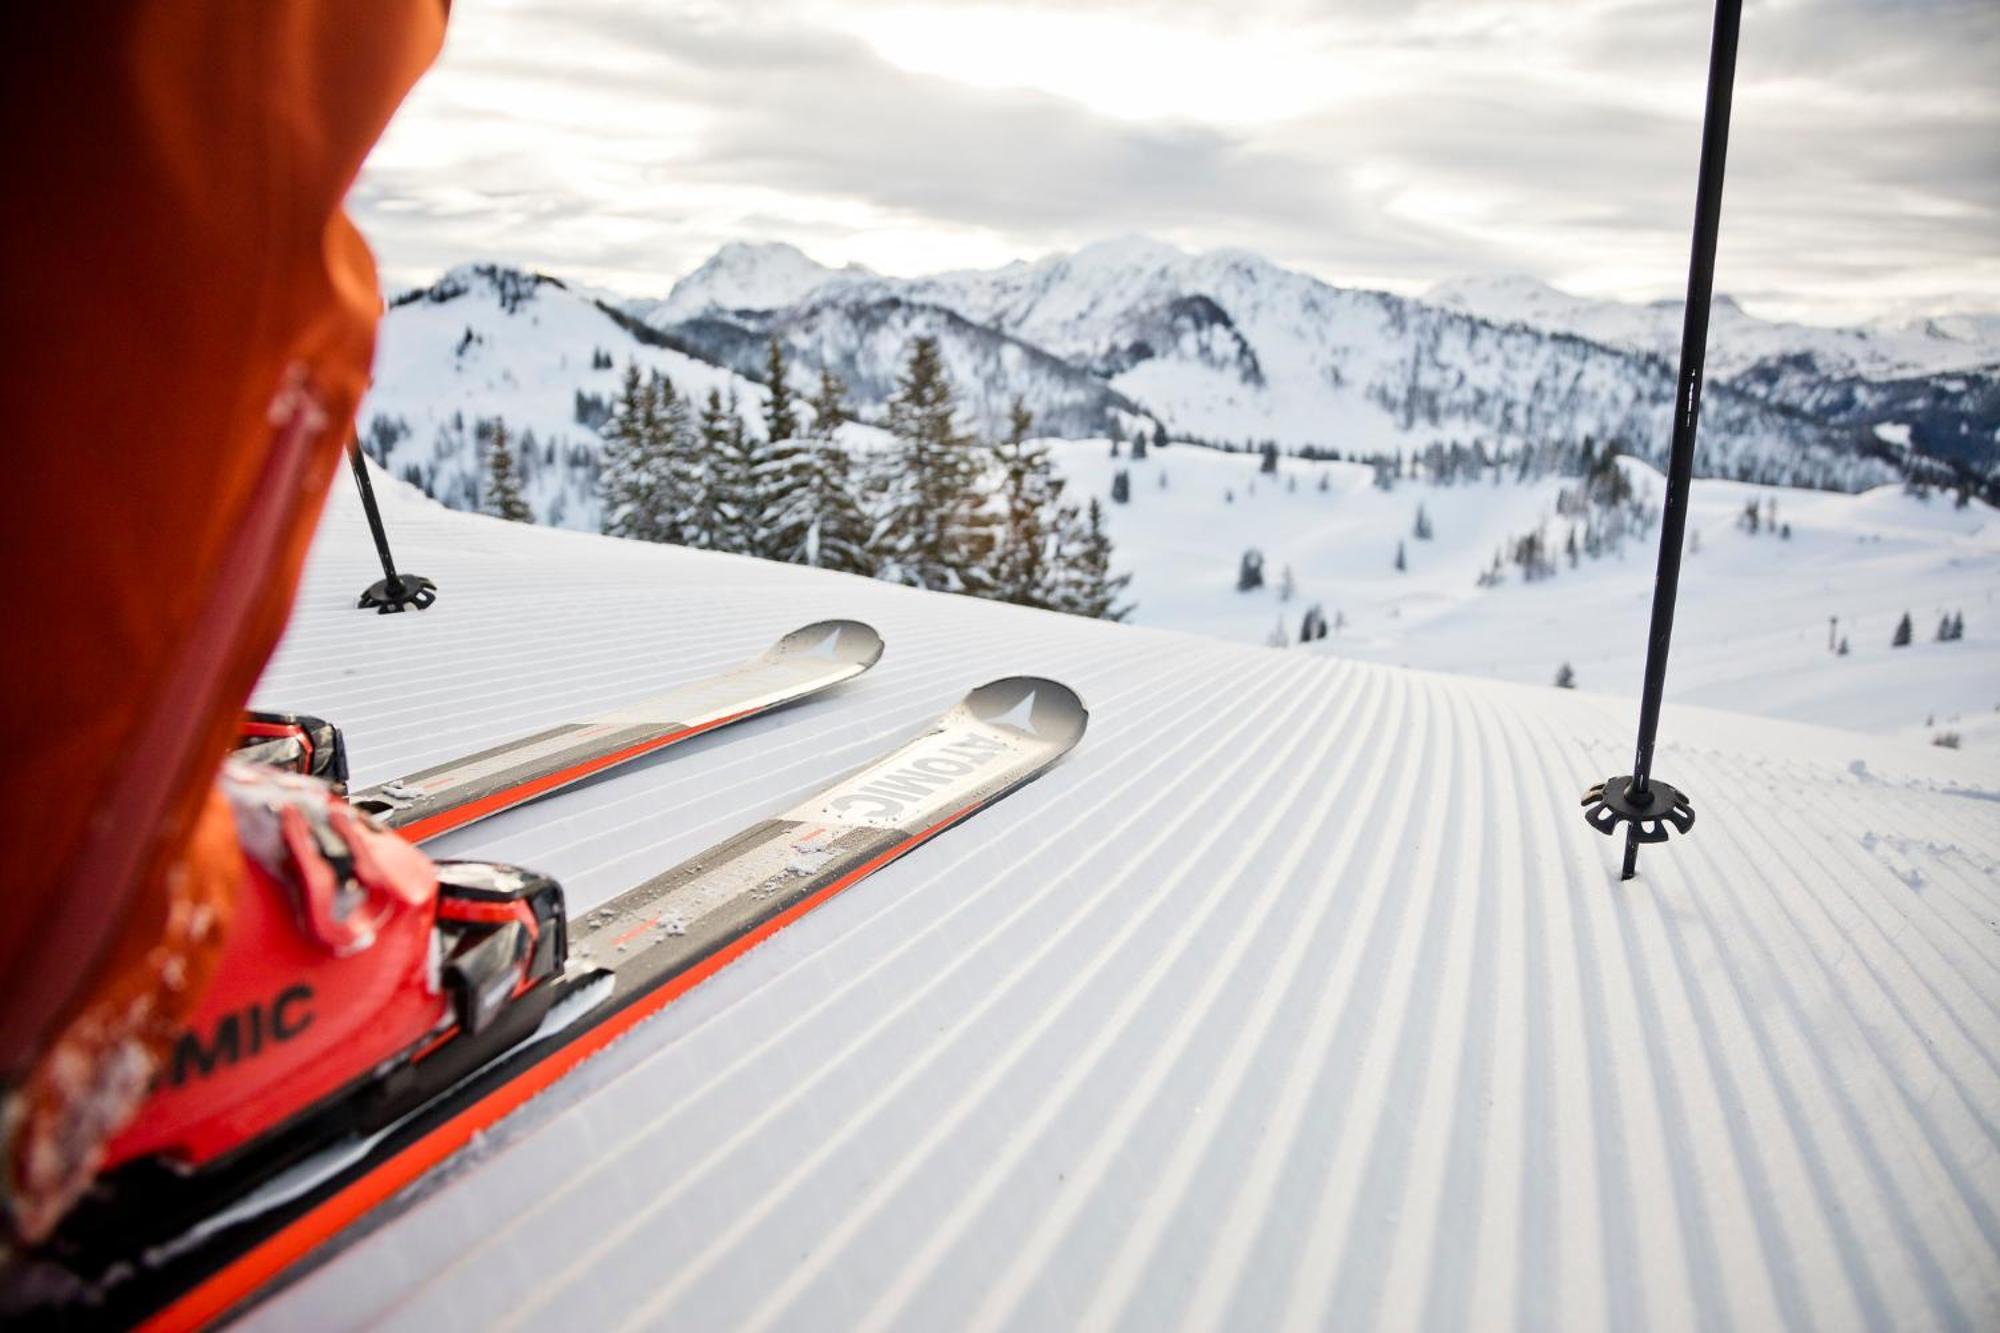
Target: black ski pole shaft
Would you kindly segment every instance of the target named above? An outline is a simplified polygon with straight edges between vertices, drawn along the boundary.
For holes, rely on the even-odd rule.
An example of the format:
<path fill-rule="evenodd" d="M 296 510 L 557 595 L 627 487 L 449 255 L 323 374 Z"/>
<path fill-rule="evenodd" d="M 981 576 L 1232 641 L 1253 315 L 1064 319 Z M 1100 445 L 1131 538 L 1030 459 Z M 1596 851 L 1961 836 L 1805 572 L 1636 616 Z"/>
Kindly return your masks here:
<path fill-rule="evenodd" d="M 349 459 L 365 513 L 386 579 L 394 580 L 398 578 L 381 517 L 358 437 L 350 438 Z"/>
<path fill-rule="evenodd" d="M 1648 791 L 1676 604 L 1704 368 L 1742 0 L 1717 0 L 1713 30 L 1693 234 L 1668 472 L 1632 783 L 1634 793 L 1643 798 Z M 1636 872 L 1638 826 L 1628 827 L 1622 878 L 1630 879 Z"/>
<path fill-rule="evenodd" d="M 435 601 L 436 589 L 434 581 L 416 575 L 398 574 L 392 557 L 386 533 L 358 437 L 350 437 L 349 460 L 385 578 L 363 591 L 356 603 L 361 609 L 373 609 L 380 613 L 395 613 L 410 609 L 423 610 Z"/>

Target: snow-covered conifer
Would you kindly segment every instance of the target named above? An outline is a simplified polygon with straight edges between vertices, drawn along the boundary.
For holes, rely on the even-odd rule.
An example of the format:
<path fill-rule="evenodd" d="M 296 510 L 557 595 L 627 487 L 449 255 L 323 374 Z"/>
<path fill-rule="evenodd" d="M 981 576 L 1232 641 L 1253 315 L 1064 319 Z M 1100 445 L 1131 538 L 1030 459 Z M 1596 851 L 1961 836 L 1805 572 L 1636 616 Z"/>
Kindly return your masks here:
<path fill-rule="evenodd" d="M 990 594 L 999 599 L 1029 606 L 1054 607 L 1061 601 L 1059 592 L 1062 526 L 1073 520 L 1074 510 L 1060 505 L 1064 482 L 1055 475 L 1047 448 L 1029 443 L 1033 420 L 1023 401 L 1017 397 L 1010 408 L 1010 428 L 1007 438 L 996 447 L 1002 511 Z"/>
<path fill-rule="evenodd" d="M 791 392 L 787 380 L 788 369 L 779 339 L 773 333 L 767 343 L 766 380 L 769 393 L 764 412 L 765 435 L 768 442 L 775 444 L 792 439 L 799 433 Z"/>
<path fill-rule="evenodd" d="M 1255 548 L 1249 548 L 1244 551 L 1239 562 L 1236 590 L 1242 592 L 1252 591 L 1262 587 L 1264 583 L 1263 569 L 1264 561 L 1263 553 Z"/>
<path fill-rule="evenodd" d="M 765 523 L 763 480 L 760 466 L 763 460 L 763 442 L 747 428 L 736 391 L 732 388 L 723 407 L 723 450 L 715 471 L 717 499 L 724 518 L 717 549 L 743 554 L 760 555 Z"/>
<path fill-rule="evenodd" d="M 719 390 L 711 389 L 701 408 L 698 421 L 691 423 L 692 447 L 678 453 L 676 472 L 680 502 L 678 522 L 684 544 L 703 549 L 727 549 L 731 516 L 725 504 L 730 444 L 729 417 Z"/>
<path fill-rule="evenodd" d="M 955 425 L 956 401 L 935 337 L 920 337 L 913 343 L 910 359 L 887 408 L 887 426 L 897 442 L 898 469 L 874 533 L 884 576 L 925 588 L 976 592 L 985 590 L 993 537 L 981 494 L 981 459 L 976 444 Z"/>
<path fill-rule="evenodd" d="M 852 573 L 872 573 L 867 554 L 869 526 L 861 508 L 853 461 L 835 437 L 838 427 L 847 419 L 844 384 L 829 370 L 823 369 L 818 390 L 811 402 L 813 424 L 799 439 L 773 445 L 764 465 L 766 514 L 764 553 L 768 558 Z"/>
<path fill-rule="evenodd" d="M 486 453 L 486 484 L 484 488 L 484 512 L 513 522 L 532 522 L 532 514 L 523 497 L 504 421 L 496 419 L 492 425 L 492 430 Z"/>
<path fill-rule="evenodd" d="M 1124 619 L 1134 609 L 1129 605 L 1120 605 L 1119 600 L 1132 576 L 1112 573 L 1112 544 L 1104 527 L 1102 506 L 1094 496 L 1089 501 L 1080 524 L 1076 524 L 1071 510 L 1070 537 L 1064 542 L 1066 594 L 1060 598 L 1060 609 L 1088 617 L 1117 621 Z"/>

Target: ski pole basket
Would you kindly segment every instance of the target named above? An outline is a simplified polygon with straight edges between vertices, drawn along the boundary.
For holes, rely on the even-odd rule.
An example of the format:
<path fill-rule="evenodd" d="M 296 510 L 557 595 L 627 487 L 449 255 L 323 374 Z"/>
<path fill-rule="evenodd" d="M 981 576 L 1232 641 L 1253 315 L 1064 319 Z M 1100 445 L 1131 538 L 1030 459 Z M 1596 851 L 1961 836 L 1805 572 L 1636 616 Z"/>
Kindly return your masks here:
<path fill-rule="evenodd" d="M 1682 834 L 1690 832 L 1695 822 L 1695 815 L 1688 797 L 1677 789 L 1656 779 L 1649 781 L 1644 789 L 1635 789 L 1635 778 L 1628 775 L 1611 778 L 1590 788 L 1582 798 L 1586 821 L 1603 833 L 1614 836 L 1620 823 L 1628 825 L 1630 839 L 1642 843 L 1664 842 L 1670 837 L 1668 826 Z"/>
<path fill-rule="evenodd" d="M 389 547 L 386 534 L 358 438 L 350 439 L 349 456 L 352 470 L 385 577 L 371 585 L 360 594 L 356 605 L 361 609 L 374 609 L 379 614 L 399 613 L 407 609 L 424 610 L 436 600 L 436 585 L 429 578 L 397 572 Z"/>

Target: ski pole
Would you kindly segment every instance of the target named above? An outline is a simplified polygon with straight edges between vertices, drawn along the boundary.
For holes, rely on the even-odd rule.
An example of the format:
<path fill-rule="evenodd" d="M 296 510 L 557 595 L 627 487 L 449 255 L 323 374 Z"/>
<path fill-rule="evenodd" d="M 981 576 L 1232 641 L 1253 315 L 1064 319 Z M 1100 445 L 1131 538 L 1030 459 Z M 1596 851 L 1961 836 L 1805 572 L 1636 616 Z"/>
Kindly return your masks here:
<path fill-rule="evenodd" d="M 1585 794 L 1586 819 L 1609 835 L 1623 822 L 1627 833 L 1621 880 L 1635 876 L 1639 844 L 1666 840 L 1669 824 L 1684 834 L 1693 827 L 1694 813 L 1686 795 L 1652 777 L 1652 765 L 1678 590 L 1704 367 L 1742 0 L 1718 0 L 1714 19 L 1690 261 L 1667 480 L 1633 773 L 1608 779 Z"/>
<path fill-rule="evenodd" d="M 362 609 L 374 608 L 379 614 L 397 613 L 409 608 L 424 609 L 434 602 L 436 594 L 435 583 L 421 576 L 399 574 L 395 567 L 377 502 L 357 434 L 350 439 L 349 460 L 385 577 L 362 592 L 356 605 Z"/>

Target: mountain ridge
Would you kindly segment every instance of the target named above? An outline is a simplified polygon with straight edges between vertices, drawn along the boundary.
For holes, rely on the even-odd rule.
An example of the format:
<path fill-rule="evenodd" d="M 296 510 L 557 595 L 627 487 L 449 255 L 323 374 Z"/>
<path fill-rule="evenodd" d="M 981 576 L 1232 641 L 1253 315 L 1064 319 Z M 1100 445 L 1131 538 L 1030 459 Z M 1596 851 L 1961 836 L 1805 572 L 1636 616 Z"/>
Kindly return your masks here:
<path fill-rule="evenodd" d="M 666 298 L 625 298 L 501 263 L 462 265 L 390 303 L 376 378 L 361 418 L 377 458 L 449 503 L 476 505 L 479 450 L 465 423 L 504 416 L 514 434 L 533 429 L 543 457 L 528 485 L 530 504 L 544 520 L 592 526 L 600 416 L 627 362 L 668 375 L 685 393 L 734 395 L 748 419 L 762 402 L 766 342 L 781 341 L 802 395 L 826 368 L 846 379 L 859 421 L 879 421 L 916 337 L 937 338 L 969 431 L 997 437 L 1017 395 L 1035 414 L 1038 434 L 1074 438 L 1161 431 L 1185 442 L 1354 458 L 1413 456 L 1436 446 L 1507 454 L 1549 443 L 1606 442 L 1657 464 L 1664 461 L 1672 407 L 1676 310 L 1593 302 L 1519 279 L 1445 290 L 1442 301 L 1331 285 L 1238 248 L 1193 253 L 1144 237 L 1125 237 L 999 267 L 902 278 L 821 264 L 794 246 L 734 241 L 675 283 Z M 1697 475 L 1853 491 L 1914 475 L 1941 483 L 1957 473 L 1989 486 L 2000 449 L 2000 367 L 1937 372 L 1889 354 L 1911 341 L 1979 347 L 1984 325 L 1962 321 L 1956 333 L 1838 331 L 1835 343 L 1784 344 L 1803 327 L 1757 321 L 1728 302 L 1718 309 Z"/>

